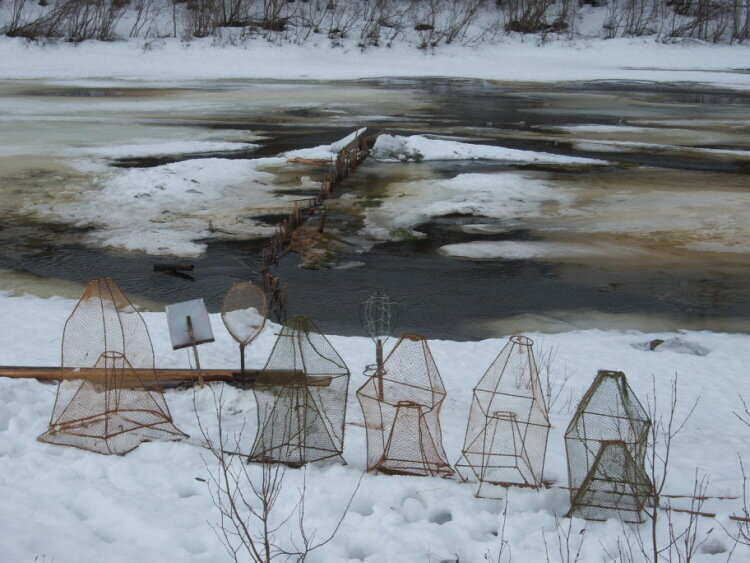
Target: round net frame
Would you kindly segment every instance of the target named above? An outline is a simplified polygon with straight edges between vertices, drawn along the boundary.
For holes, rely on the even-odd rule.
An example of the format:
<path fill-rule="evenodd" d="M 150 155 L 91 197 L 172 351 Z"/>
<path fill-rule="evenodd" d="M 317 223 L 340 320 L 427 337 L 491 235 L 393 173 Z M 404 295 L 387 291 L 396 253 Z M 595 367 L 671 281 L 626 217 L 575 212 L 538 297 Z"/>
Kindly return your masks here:
<path fill-rule="evenodd" d="M 245 347 L 253 341 L 261 332 L 266 322 L 269 310 L 268 299 L 263 289 L 248 281 L 238 281 L 231 286 L 223 298 L 221 310 L 221 318 L 230 335 L 239 343 L 240 351 L 241 374 L 245 374 Z"/>
<path fill-rule="evenodd" d="M 533 352 L 533 340 L 523 336 L 512 336 L 473 390 L 473 396 L 461 458 L 455 467 L 464 480 L 475 479 L 479 482 L 477 497 L 502 498 L 502 487 L 511 485 L 537 488 L 541 486 L 550 423 L 539 380 L 538 371 Z"/>
<path fill-rule="evenodd" d="M 570 516 L 579 516 L 589 520 L 605 520 L 609 518 L 618 518 L 624 521 L 638 523 L 643 521 L 643 509 L 649 499 L 652 486 L 644 468 L 648 437 L 651 422 L 646 412 L 628 384 L 624 372 L 598 371 L 595 380 L 582 399 L 565 433 L 566 449 L 571 500 Z"/>
<path fill-rule="evenodd" d="M 105 454 L 125 454 L 144 442 L 158 439 L 177 440 L 188 436 L 175 428 L 154 369 L 154 353 L 146 325 L 142 317 L 112 279 L 105 278 L 90 281 L 64 327 L 62 342 L 61 377 L 48 431 L 37 438 L 45 442 L 76 447 Z"/>
<path fill-rule="evenodd" d="M 439 413 L 446 394 L 442 380 L 425 338 L 418 335 L 404 334 L 399 339 L 384 363 L 384 371 L 380 381 L 377 374 L 371 376 L 356 392 L 364 415 L 367 441 L 367 471 L 411 475 L 449 476 L 453 474 L 443 447 Z"/>
<path fill-rule="evenodd" d="M 248 459 L 257 462 L 277 462 L 297 467 L 306 463 L 324 460 L 337 460 L 343 462 L 344 423 L 350 374 L 347 366 L 313 321 L 299 315 L 283 326 L 266 365 L 255 380 L 254 391 L 258 407 L 258 428 L 253 447 Z"/>
<path fill-rule="evenodd" d="M 374 365 L 368 365 L 365 371 L 365 376 L 375 375 L 377 379 L 378 395 L 382 401 L 383 395 L 383 384 L 382 377 L 385 370 L 383 356 L 383 346 L 395 329 L 398 319 L 398 310 L 396 302 L 391 299 L 391 297 L 380 291 L 374 291 L 360 305 L 360 322 L 366 334 L 372 339 L 376 346 L 376 361 Z"/>
<path fill-rule="evenodd" d="M 374 291 L 360 304 L 360 322 L 366 334 L 374 341 L 381 339 L 385 342 L 395 329 L 398 321 L 398 310 L 397 303 L 388 295 L 380 291 Z"/>

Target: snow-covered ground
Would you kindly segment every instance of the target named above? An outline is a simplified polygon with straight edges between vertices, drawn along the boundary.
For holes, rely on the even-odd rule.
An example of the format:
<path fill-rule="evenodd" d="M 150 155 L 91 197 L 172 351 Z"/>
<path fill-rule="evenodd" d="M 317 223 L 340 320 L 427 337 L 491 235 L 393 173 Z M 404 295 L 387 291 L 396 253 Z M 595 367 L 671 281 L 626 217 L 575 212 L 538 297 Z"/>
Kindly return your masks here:
<path fill-rule="evenodd" d="M 502 542 L 502 512 L 508 502 L 504 539 L 511 543 L 513 561 L 545 561 L 545 541 L 557 561 L 557 521 L 568 509 L 563 433 L 577 403 L 599 369 L 623 370 L 639 398 L 645 402 L 654 383 L 657 403 L 664 410 L 672 378 L 678 378 L 680 418 L 698 398 L 697 408 L 674 444 L 667 493 L 690 494 L 696 469 L 710 476 L 709 495 L 737 497 L 742 485 L 737 454 L 750 461 L 749 430 L 736 419 L 750 359 L 750 335 L 703 332 L 645 334 L 632 331 L 575 330 L 553 335 L 532 333 L 539 359 L 549 357 L 553 386 L 564 386 L 553 408 L 545 477 L 556 485 L 541 492 L 509 488 L 505 501 L 475 499 L 473 484 L 441 479 L 366 475 L 337 536 L 311 561 L 479 561 L 496 556 Z M 219 520 L 204 481 L 213 467 L 205 465 L 193 400 L 201 416 L 211 417 L 211 390 L 171 390 L 165 393 L 177 426 L 192 437 L 179 443 L 146 443 L 125 457 L 111 457 L 39 443 L 35 437 L 45 431 L 55 396 L 55 385 L 0 377 L 0 561 L 223 561 L 228 557 L 210 526 Z M 236 47 L 203 40 L 38 45 L 0 37 L 0 79 L 20 88 L 33 79 L 60 86 L 169 88 L 178 81 L 261 79 L 347 80 L 374 77 L 454 77 L 516 82 L 612 80 L 698 83 L 710 87 L 750 90 L 750 45 L 719 46 L 690 42 L 666 45 L 647 39 L 582 39 L 539 44 L 514 38 L 476 48 L 455 45 L 425 52 L 408 45 L 366 50 L 315 45 L 277 47 L 257 39 Z M 80 99 L 72 115 L 59 116 L 52 100 L 19 100 L 0 108 L 0 120 L 15 142 L 1 145 L 0 155 L 27 175 L 29 154 L 55 156 L 68 175 L 55 192 L 20 202 L 35 219 L 97 225 L 96 243 L 157 253 L 200 254 L 209 223 L 221 210 L 221 229 L 266 232 L 235 204 L 241 194 L 255 211 L 290 203 L 273 182 L 273 170 L 290 156 L 329 157 L 338 143 L 252 161 L 207 156 L 145 169 L 113 169 L 105 159 L 253 149 L 253 132 L 196 133 L 186 142 L 184 130 L 155 127 L 147 134 L 89 138 L 90 130 L 46 129 L 42 140 L 30 123 L 87 119 L 99 101 Z M 641 233 L 644 240 L 666 225 L 680 232 L 679 244 L 708 251 L 731 249 L 747 255 L 746 190 L 732 186 L 723 191 L 693 191 L 683 213 L 675 213 L 676 197 L 667 189 L 590 199 L 575 186 L 550 183 L 542 173 L 507 171 L 391 184 L 383 205 L 366 210 L 366 234 L 387 239 L 393 229 L 409 229 L 439 214 L 469 213 L 502 220 L 504 230 L 520 215 L 543 228 L 548 217 L 568 216 L 567 228 L 584 232 Z M 747 151 L 678 147 L 677 136 L 687 144 L 709 143 L 702 129 L 712 123 L 673 120 L 671 129 L 655 140 L 647 122 L 603 129 L 598 124 L 566 128 L 576 148 L 601 153 L 601 162 L 414 136 L 382 138 L 374 155 L 385 160 L 496 160 L 518 163 L 600 166 L 610 150 L 691 151 L 693 156 L 747 160 Z M 366 465 L 361 412 L 354 394 L 375 354 L 370 339 L 330 337 L 351 371 L 344 456 L 349 464 L 307 468 L 307 522 L 322 535 L 329 533 Z M 0 294 L 0 364 L 59 365 L 61 331 L 75 300 Z M 477 342 L 430 341 L 448 392 L 442 415 L 444 442 L 451 464 L 459 458 L 473 386 L 506 342 L 499 338 Z M 512 258 L 577 259 L 632 251 L 633 245 L 581 244 L 577 241 L 479 242 L 442 247 L 446 255 L 479 259 Z M 733 528 L 727 516 L 740 513 L 740 500 L 710 500 L 702 509 L 718 516 L 700 520 L 699 537 L 710 537 L 697 560 L 724 561 L 732 545 L 721 527 Z M 571 537 L 583 540 L 582 556 L 585 561 L 610 561 L 624 530 L 618 522 L 587 523 L 574 518 Z M 225 387 L 229 426 L 237 429 L 247 420 L 244 444 L 255 435 L 256 406 L 251 392 Z M 205 367 L 237 366 L 237 347 L 215 314 L 211 317 L 217 342 L 200 347 Z M 164 314 L 145 312 L 160 367 L 188 365 L 189 355 L 171 350 Z M 248 351 L 248 365 L 262 367 L 279 327 L 269 324 Z M 270 107 L 281 103 L 273 83 L 258 87 L 254 105 Z M 118 117 L 127 100 L 103 109 L 115 132 L 133 126 Z M 174 110 L 174 98 L 144 103 L 142 118 Z M 302 471 L 290 469 L 283 504 L 288 507 L 301 480 Z M 464 232 L 496 232 L 498 225 L 479 221 Z M 201 109 L 201 100 L 180 99 L 187 116 Z M 296 86 L 298 101 L 310 96 L 314 84 Z M 643 348 L 654 337 L 668 340 L 653 353 Z M 342 104 L 352 95 L 344 82 L 336 87 Z M 721 122 L 747 127 L 747 118 L 732 116 Z M 734 560 L 750 560 L 750 552 L 737 550 Z M 1 209 L 19 202 L 4 196 Z M 687 499 L 674 499 L 675 507 L 688 507 Z M 673 513 L 678 527 L 686 517 Z M 301 187 L 315 185 L 303 177 Z"/>
<path fill-rule="evenodd" d="M 586 330 L 553 335 L 531 334 L 541 366 L 549 364 L 553 387 L 564 385 L 552 411 L 545 477 L 556 486 L 540 491 L 509 488 L 505 500 L 476 499 L 474 484 L 442 479 L 366 475 L 337 536 L 310 561 L 483 561 L 485 554 L 496 555 L 500 547 L 503 509 L 508 502 L 504 537 L 511 545 L 513 561 L 546 561 L 544 542 L 548 543 L 552 561 L 558 560 L 557 519 L 568 510 L 565 455 L 563 433 L 577 403 L 599 369 L 623 370 L 641 402 L 652 401 L 651 388 L 655 384 L 658 407 L 666 408 L 672 378 L 678 379 L 678 418 L 686 415 L 696 399 L 697 407 L 673 445 L 667 493 L 690 495 L 696 469 L 710 476 L 709 496 L 737 496 L 742 486 L 737 455 L 750 460 L 749 431 L 736 418 L 750 360 L 750 335 L 701 332 L 647 334 L 631 331 Z M 38 442 L 35 437 L 45 431 L 55 398 L 55 385 L 2 378 L 0 382 L 0 540 L 2 561 L 222 561 L 228 558 L 210 526 L 219 520 L 205 482 L 213 463 L 205 464 L 193 403 L 204 420 L 211 420 L 212 390 L 167 390 L 166 397 L 177 426 L 192 436 L 183 442 L 148 442 L 124 457 L 110 457 Z M 344 456 L 348 464 L 307 468 L 306 523 L 322 536 L 330 531 L 365 467 L 365 444 L 361 412 L 354 393 L 363 382 L 362 370 L 373 361 L 374 346 L 368 338 L 330 337 L 351 371 Z M 0 312 L 7 328 L 0 335 L 0 364 L 59 364 L 61 332 L 75 300 L 1 295 Z M 460 456 L 472 388 L 507 340 L 501 338 L 475 342 L 429 341 L 448 393 L 441 416 L 445 447 L 451 464 Z M 698 534 L 710 539 L 696 561 L 724 561 L 732 544 L 719 523 L 732 530 L 728 516 L 740 512 L 740 500 L 709 500 L 702 510 L 717 514 L 717 520 L 702 517 Z M 573 546 L 581 537 L 583 561 L 609 561 L 624 533 L 620 522 L 588 523 L 575 518 L 572 523 Z M 216 342 L 200 346 L 202 365 L 214 368 L 237 366 L 239 352 L 217 314 L 211 317 Z M 227 425 L 236 429 L 246 420 L 244 444 L 252 440 L 256 427 L 256 407 L 252 392 L 226 387 Z M 188 353 L 171 349 L 164 313 L 144 313 L 155 347 L 158 367 L 188 366 Z M 279 326 L 269 324 L 248 350 L 248 365 L 261 368 L 270 350 Z M 302 470 L 289 470 L 281 505 L 289 507 L 301 482 Z M 652 352 L 644 344 L 656 337 L 668 342 Z M 749 552 L 738 550 L 734 561 L 750 560 Z M 687 499 L 673 499 L 674 507 L 688 507 Z M 685 524 L 684 516 L 672 513 L 677 525 Z"/>
<path fill-rule="evenodd" d="M 742 70 L 747 68 L 750 45 L 721 46 L 692 41 L 676 44 L 660 44 L 649 38 L 593 39 L 561 40 L 539 44 L 537 37 L 509 38 L 502 42 L 474 47 L 450 45 L 431 52 L 400 44 L 387 48 L 361 50 L 356 47 L 340 48 L 323 45 L 287 45 L 282 49 L 263 40 L 249 41 L 241 46 L 217 45 L 212 39 L 194 40 L 188 44 L 172 39 L 145 42 L 141 40 L 111 43 L 56 44 L 52 47 L 39 46 L 20 39 L 0 38 L 0 79 L 127 79 L 161 83 L 178 79 L 268 78 L 273 79 L 354 79 L 372 77 L 441 77 L 474 78 L 514 82 L 547 82 L 589 80 L 646 80 L 658 82 L 694 82 L 750 90 L 750 75 Z"/>

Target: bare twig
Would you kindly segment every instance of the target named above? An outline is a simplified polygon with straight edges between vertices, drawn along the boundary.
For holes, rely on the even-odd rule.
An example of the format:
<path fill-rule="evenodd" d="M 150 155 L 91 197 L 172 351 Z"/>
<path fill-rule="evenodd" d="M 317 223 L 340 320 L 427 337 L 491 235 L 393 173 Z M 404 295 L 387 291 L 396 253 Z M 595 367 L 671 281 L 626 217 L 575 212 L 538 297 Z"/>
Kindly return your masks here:
<path fill-rule="evenodd" d="M 286 512 L 277 505 L 285 489 L 287 467 L 280 464 L 260 463 L 260 478 L 250 469 L 258 466 L 243 463 L 244 456 L 240 454 L 244 422 L 238 432 L 228 433 L 224 427 L 225 412 L 224 385 L 218 393 L 215 387 L 210 387 L 217 426 L 213 432 L 209 430 L 199 413 L 196 394 L 192 400 L 204 446 L 210 455 L 203 461 L 210 475 L 208 483 L 213 503 L 218 512 L 219 520 L 212 528 L 232 559 L 238 561 L 249 557 L 252 562 L 265 563 L 281 558 L 288 560 L 304 561 L 309 554 L 330 542 L 339 530 L 361 482 L 361 476 L 333 530 L 321 540 L 316 540 L 317 530 L 308 529 L 305 522 L 306 470 L 302 474 L 302 482 L 296 502 Z"/>

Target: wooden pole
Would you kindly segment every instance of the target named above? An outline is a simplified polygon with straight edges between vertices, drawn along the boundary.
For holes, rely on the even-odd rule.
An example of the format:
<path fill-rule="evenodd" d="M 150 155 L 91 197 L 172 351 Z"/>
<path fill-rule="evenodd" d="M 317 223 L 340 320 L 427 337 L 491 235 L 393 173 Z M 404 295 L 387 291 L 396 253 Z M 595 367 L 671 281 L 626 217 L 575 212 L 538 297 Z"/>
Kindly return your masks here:
<path fill-rule="evenodd" d="M 319 233 L 323 233 L 325 229 L 325 225 L 326 219 L 327 210 L 324 208 L 321 212 L 319 223 L 318 230 Z"/>
<path fill-rule="evenodd" d="M 204 386 L 204 381 L 199 360 L 199 354 L 198 356 L 197 346 L 195 343 L 195 339 L 192 322 L 191 316 L 187 315 L 187 321 L 188 333 L 190 337 L 194 354 L 198 376 L 199 384 L 202 389 Z"/>

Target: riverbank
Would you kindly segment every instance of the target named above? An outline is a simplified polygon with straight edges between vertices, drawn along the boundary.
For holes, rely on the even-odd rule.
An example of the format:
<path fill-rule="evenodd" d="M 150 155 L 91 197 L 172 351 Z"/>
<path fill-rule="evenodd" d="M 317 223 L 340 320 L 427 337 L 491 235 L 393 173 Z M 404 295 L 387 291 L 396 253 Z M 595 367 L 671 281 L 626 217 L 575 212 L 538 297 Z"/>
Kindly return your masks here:
<path fill-rule="evenodd" d="M 557 560 L 558 525 L 571 529 L 572 546 L 583 541 L 582 561 L 600 561 L 615 553 L 624 532 L 620 523 L 561 519 L 568 509 L 567 476 L 563 434 L 578 402 L 599 369 L 624 370 L 635 395 L 646 405 L 655 390 L 660 413 L 667 416 L 671 380 L 677 377 L 679 396 L 675 420 L 682 421 L 697 399 L 698 405 L 673 444 L 666 494 L 690 495 L 696 470 L 711 477 L 707 496 L 738 497 L 743 483 L 737 455 L 750 460 L 746 429 L 733 413 L 743 411 L 739 397 L 750 356 L 750 335 L 703 332 L 653 333 L 589 330 L 553 335 L 530 333 L 542 376 L 549 376 L 554 400 L 544 477 L 553 487 L 539 491 L 510 487 L 502 500 L 475 499 L 475 484 L 437 478 L 366 475 L 337 536 L 309 561 L 482 561 L 487 552 L 494 561 L 503 540 L 510 542 L 514 561 L 545 561 L 545 542 Z M 6 560 L 85 561 L 225 561 L 226 553 L 210 526 L 219 522 L 206 483 L 216 466 L 204 463 L 195 408 L 213 432 L 211 390 L 170 390 L 164 393 L 176 425 L 192 437 L 178 442 L 150 442 L 121 458 L 37 442 L 35 437 L 46 430 L 57 387 L 35 381 L 0 378 L 0 525 L 0 539 Z M 310 466 L 306 471 L 306 521 L 322 538 L 330 532 L 365 467 L 365 436 L 361 411 L 354 392 L 365 381 L 362 372 L 374 357 L 374 345 L 368 338 L 332 336 L 330 341 L 351 370 L 344 455 L 348 465 Z M 77 300 L 60 298 L 10 297 L 0 292 L 0 310 L 8 329 L 0 333 L 0 364 L 59 365 L 62 328 Z M 451 465 L 459 459 L 473 387 L 506 342 L 505 337 L 469 342 L 428 341 L 448 393 L 441 414 L 444 447 Z M 735 529 L 728 516 L 741 513 L 741 498 L 708 500 L 700 509 L 718 516 L 698 520 L 697 536 L 706 542 L 694 561 L 724 561 L 733 544 L 721 528 Z M 225 428 L 240 429 L 247 422 L 241 445 L 248 448 L 256 431 L 256 405 L 251 392 L 227 387 Z M 188 367 L 190 358 L 186 351 L 172 351 L 164 313 L 144 313 L 159 367 Z M 200 346 L 203 367 L 224 368 L 239 364 L 237 347 L 216 313 L 210 317 L 216 342 Z M 263 367 L 280 327 L 270 323 L 247 351 L 249 368 Z M 291 508 L 304 471 L 289 470 L 279 513 Z M 660 541 L 667 541 L 667 512 L 662 512 L 659 528 Z M 690 508 L 689 498 L 669 499 L 674 508 Z M 672 511 L 676 530 L 686 523 L 686 516 Z M 651 352 L 647 343 L 658 338 L 666 342 Z M 741 548 L 734 555 L 737 561 L 750 555 Z M 635 533 L 636 526 L 626 526 L 627 533 Z"/>
<path fill-rule="evenodd" d="M 750 89 L 750 45 L 716 45 L 690 40 L 669 44 L 659 43 L 650 38 L 584 39 L 540 42 L 534 37 L 508 39 L 500 43 L 474 47 L 447 45 L 434 50 L 420 50 L 408 45 L 363 49 L 354 46 L 332 47 L 328 45 L 274 45 L 261 39 L 249 40 L 239 45 L 217 45 L 213 39 L 194 40 L 187 44 L 176 39 L 134 40 L 115 42 L 54 43 L 45 45 L 3 37 L 0 41 L 0 79 L 97 80 L 138 80 L 142 85 L 177 80 L 252 79 L 271 79 L 347 80 L 378 77 L 424 77 L 469 78 L 515 82 L 548 82 L 597 80 L 675 82 L 694 82 L 718 87 Z"/>

